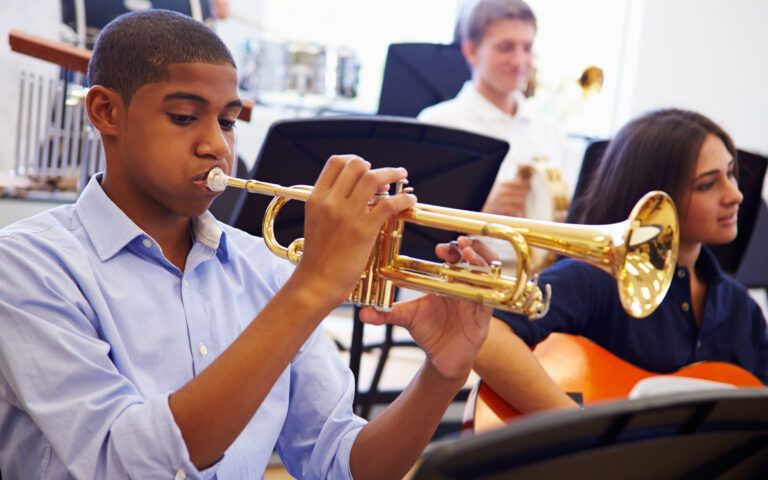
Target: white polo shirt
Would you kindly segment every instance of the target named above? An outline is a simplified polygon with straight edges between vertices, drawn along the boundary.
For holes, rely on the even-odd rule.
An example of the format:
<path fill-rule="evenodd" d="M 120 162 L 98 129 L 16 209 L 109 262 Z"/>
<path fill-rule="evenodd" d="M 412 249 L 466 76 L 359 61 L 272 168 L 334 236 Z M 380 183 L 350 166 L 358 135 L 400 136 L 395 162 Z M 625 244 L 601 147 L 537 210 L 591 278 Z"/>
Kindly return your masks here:
<path fill-rule="evenodd" d="M 574 170 L 568 163 L 576 161 L 569 147 L 566 135 L 554 121 L 535 111 L 520 91 L 515 92 L 517 107 L 515 114 L 511 115 L 501 110 L 479 92 L 471 81 L 467 81 L 455 98 L 424 109 L 417 118 L 427 123 L 464 130 L 500 139 L 508 142 L 511 148 L 502 163 L 496 178 L 496 183 L 516 177 L 519 165 L 531 165 L 536 157 L 545 157 L 550 165 L 559 169 L 563 172 L 570 172 Z M 551 221 L 552 206 L 550 194 L 543 179 L 534 179 L 529 197 L 527 211 L 529 218 Z M 510 258 L 511 252 L 508 248 L 501 248 L 497 242 L 490 242 L 504 258 Z M 569 193 L 573 188 L 572 179 L 565 177 Z"/>
<path fill-rule="evenodd" d="M 417 118 L 427 123 L 465 130 L 507 141 L 510 145 L 510 149 L 501 166 L 496 179 L 497 182 L 514 178 L 517 174 L 518 166 L 532 164 L 534 157 L 545 157 L 551 165 L 563 170 L 568 157 L 568 147 L 566 135 L 555 122 L 536 112 L 532 109 L 521 92 L 514 92 L 518 107 L 514 116 L 504 112 L 479 93 L 472 82 L 468 80 L 455 98 L 424 109 Z"/>

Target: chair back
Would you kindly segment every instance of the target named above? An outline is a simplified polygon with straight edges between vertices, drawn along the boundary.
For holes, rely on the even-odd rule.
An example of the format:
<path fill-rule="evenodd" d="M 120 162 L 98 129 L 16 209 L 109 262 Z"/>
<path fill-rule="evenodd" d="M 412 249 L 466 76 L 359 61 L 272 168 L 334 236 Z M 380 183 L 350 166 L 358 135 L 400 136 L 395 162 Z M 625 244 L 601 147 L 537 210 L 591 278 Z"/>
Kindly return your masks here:
<path fill-rule="evenodd" d="M 464 83 L 471 78 L 471 72 L 457 44 L 411 43 L 390 44 L 386 58 L 378 111 L 379 115 L 415 117 L 426 107 L 454 98 L 458 93 Z"/>

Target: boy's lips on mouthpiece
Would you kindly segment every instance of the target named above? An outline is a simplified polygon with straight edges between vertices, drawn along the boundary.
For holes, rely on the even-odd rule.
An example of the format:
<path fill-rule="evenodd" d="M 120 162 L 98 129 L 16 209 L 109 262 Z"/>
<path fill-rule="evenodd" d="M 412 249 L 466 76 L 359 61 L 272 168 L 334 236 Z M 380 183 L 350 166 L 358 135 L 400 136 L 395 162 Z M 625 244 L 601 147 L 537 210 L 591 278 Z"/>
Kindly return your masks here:
<path fill-rule="evenodd" d="M 227 185 L 227 176 L 222 169 L 218 167 L 215 167 L 206 174 L 205 183 L 208 189 L 214 192 L 220 192 L 226 189 Z"/>

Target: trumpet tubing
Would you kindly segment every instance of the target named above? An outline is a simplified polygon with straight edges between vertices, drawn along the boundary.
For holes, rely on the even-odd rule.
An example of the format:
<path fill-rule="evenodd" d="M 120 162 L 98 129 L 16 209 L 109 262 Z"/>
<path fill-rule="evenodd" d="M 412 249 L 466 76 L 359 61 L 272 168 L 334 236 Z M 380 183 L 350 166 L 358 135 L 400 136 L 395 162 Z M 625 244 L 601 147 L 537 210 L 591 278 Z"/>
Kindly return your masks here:
<path fill-rule="evenodd" d="M 642 318 L 653 312 L 662 301 L 671 282 L 676 263 L 678 244 L 678 222 L 674 204 L 669 196 L 662 192 L 649 192 L 636 204 L 629 218 L 623 222 L 609 225 L 573 225 L 474 212 L 419 203 L 387 221 L 381 230 L 361 278 L 349 297 L 350 302 L 383 310 L 391 309 L 394 299 L 395 287 L 403 287 L 462 299 L 535 318 L 541 318 L 549 308 L 550 286 L 539 287 L 537 277 L 531 274 L 529 245 L 584 261 L 611 274 L 616 280 L 623 307 L 632 316 Z M 459 233 L 497 238 L 507 241 L 514 248 L 517 258 L 515 276 L 502 275 L 501 265 L 496 262 L 488 268 L 435 263 L 399 255 L 405 222 Z M 277 255 L 296 263 L 300 260 L 303 248 L 303 239 L 296 239 L 287 247 L 280 245 L 274 236 L 274 221 L 283 205 L 290 200 L 306 201 L 313 188 L 308 186 L 285 187 L 270 183 L 229 177 L 219 169 L 213 169 L 207 177 L 210 190 L 220 191 L 229 186 L 244 189 L 248 192 L 274 196 L 264 216 L 263 235 L 268 248 Z M 403 184 L 398 184 L 396 192 L 400 192 Z"/>

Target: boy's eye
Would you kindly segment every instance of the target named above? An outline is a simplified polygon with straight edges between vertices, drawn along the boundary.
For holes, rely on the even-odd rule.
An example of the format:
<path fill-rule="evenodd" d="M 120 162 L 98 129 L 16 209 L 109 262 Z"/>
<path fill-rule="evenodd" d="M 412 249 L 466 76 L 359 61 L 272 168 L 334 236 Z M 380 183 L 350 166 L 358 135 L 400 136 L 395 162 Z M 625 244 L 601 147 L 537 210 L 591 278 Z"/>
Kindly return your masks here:
<path fill-rule="evenodd" d="M 195 116 L 188 115 L 168 114 L 172 122 L 178 125 L 187 125 L 191 123 L 195 120 Z"/>
<path fill-rule="evenodd" d="M 233 120 L 221 119 L 220 118 L 219 123 L 221 127 L 224 131 L 230 131 L 235 128 L 236 122 Z"/>

